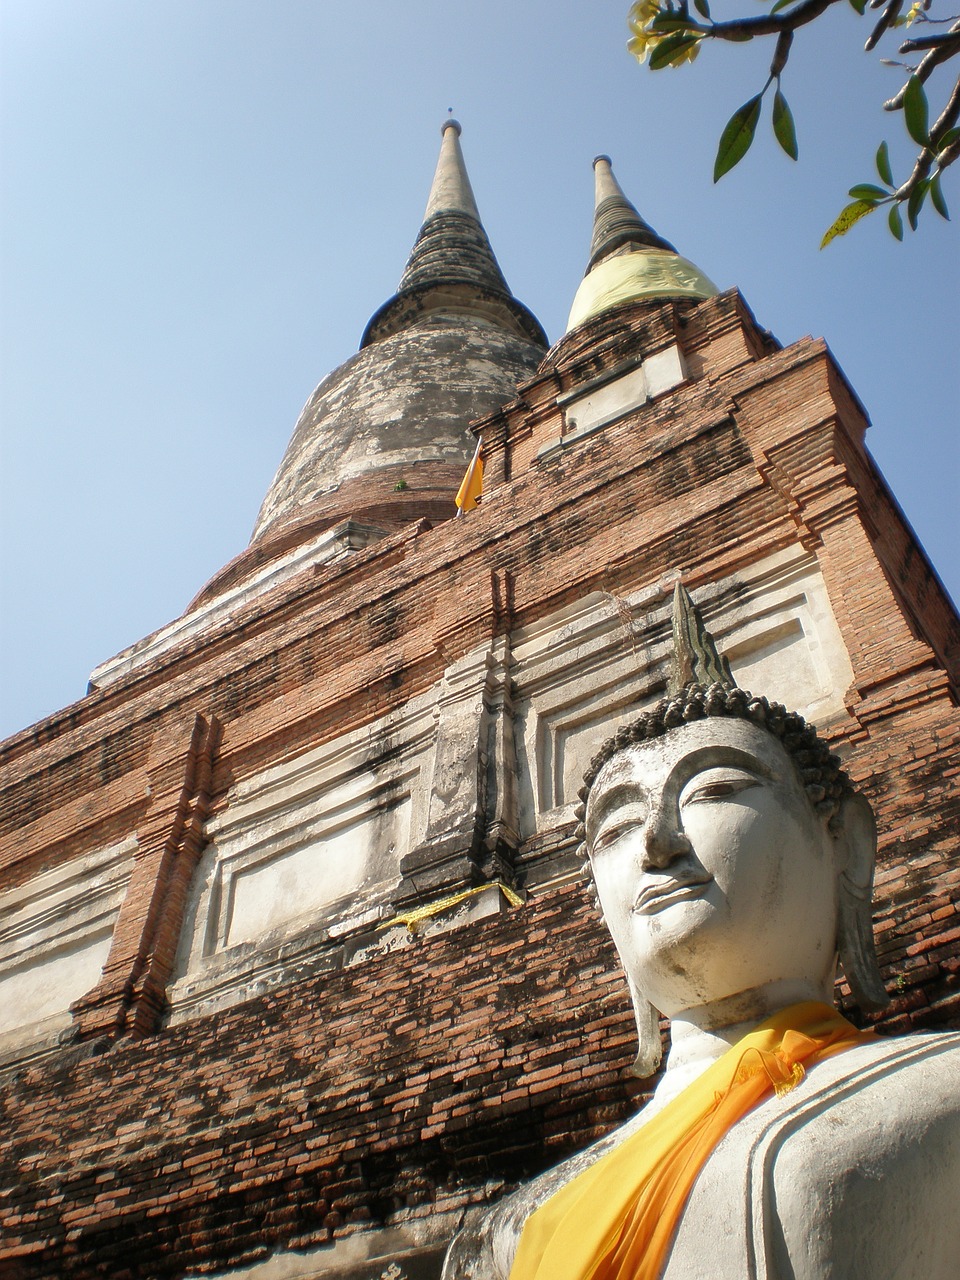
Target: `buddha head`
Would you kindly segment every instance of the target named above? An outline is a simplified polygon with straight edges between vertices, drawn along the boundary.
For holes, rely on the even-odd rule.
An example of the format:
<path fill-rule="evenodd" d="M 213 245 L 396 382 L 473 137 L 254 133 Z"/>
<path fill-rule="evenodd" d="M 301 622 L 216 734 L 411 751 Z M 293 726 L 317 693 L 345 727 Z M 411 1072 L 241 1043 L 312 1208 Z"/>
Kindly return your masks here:
<path fill-rule="evenodd" d="M 737 688 L 685 590 L 678 586 L 674 601 L 674 691 L 606 742 L 592 761 L 580 793 L 579 830 L 603 915 L 625 970 L 636 1014 L 640 1045 L 635 1071 L 643 1077 L 655 1070 L 661 1054 L 657 1011 L 669 1016 L 759 989 L 802 991 L 830 1003 L 838 956 L 857 1002 L 867 1011 L 887 1002 L 873 948 L 870 903 L 877 835 L 870 805 L 852 787 L 837 758 L 798 714 Z"/>

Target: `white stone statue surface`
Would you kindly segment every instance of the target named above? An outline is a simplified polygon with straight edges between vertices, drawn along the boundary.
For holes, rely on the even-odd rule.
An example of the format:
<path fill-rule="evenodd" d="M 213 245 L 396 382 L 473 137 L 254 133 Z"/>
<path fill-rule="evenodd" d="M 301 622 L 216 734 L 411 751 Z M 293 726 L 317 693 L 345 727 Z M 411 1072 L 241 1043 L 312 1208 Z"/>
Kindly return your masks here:
<path fill-rule="evenodd" d="M 957 1280 L 960 1261 L 960 1034 L 861 1038 L 839 1053 L 810 1059 L 779 1094 L 772 1091 L 729 1127 L 699 1169 L 660 1261 L 652 1271 L 607 1261 L 588 1273 L 514 1260 L 529 1217 L 586 1170 L 648 1127 L 764 1019 L 795 1006 L 832 1005 L 837 955 L 861 1007 L 878 1008 L 885 1000 L 871 941 L 870 902 L 876 839 L 872 813 L 810 728 L 776 705 L 718 683 L 689 686 L 606 744 L 585 778 L 582 832 L 601 908 L 627 976 L 639 1031 L 638 1075 L 651 1075 L 661 1057 L 657 1010 L 671 1019 L 671 1050 L 653 1101 L 619 1130 L 540 1177 L 465 1227 L 449 1249 L 444 1280 L 564 1280 L 587 1273 L 593 1280 L 661 1276 L 668 1280 Z"/>

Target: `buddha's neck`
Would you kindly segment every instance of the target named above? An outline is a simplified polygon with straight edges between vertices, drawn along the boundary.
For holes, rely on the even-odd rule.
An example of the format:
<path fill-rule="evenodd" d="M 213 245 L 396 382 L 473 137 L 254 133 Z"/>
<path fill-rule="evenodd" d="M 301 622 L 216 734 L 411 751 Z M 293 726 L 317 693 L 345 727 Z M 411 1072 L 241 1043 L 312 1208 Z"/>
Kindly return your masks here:
<path fill-rule="evenodd" d="M 664 1076 L 655 1093 L 656 1104 L 662 1105 L 675 1096 L 758 1024 L 789 1005 L 809 1001 L 832 1004 L 832 990 L 815 982 L 790 980 L 769 984 L 678 1012 L 671 1018 L 671 1045 Z"/>

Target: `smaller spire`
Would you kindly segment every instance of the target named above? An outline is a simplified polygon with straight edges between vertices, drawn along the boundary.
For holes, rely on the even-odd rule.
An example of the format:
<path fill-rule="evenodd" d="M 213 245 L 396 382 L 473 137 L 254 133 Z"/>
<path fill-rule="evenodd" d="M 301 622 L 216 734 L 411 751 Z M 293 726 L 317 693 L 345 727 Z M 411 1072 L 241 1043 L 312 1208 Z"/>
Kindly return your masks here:
<path fill-rule="evenodd" d="M 594 159 L 595 193 L 594 228 L 587 270 L 575 297 L 568 320 L 567 332 L 616 307 L 628 303 L 687 298 L 702 300 L 715 295 L 718 289 L 695 265 L 682 257 L 644 221 L 625 195 L 613 173 L 610 158 L 602 154 Z"/>
<path fill-rule="evenodd" d="M 626 197 L 613 172 L 610 157 L 600 154 L 594 159 L 595 185 L 595 201 L 594 224 L 588 271 L 598 263 L 626 245 L 665 250 L 675 254 L 675 247 L 660 237 L 640 216 L 634 205 Z"/>

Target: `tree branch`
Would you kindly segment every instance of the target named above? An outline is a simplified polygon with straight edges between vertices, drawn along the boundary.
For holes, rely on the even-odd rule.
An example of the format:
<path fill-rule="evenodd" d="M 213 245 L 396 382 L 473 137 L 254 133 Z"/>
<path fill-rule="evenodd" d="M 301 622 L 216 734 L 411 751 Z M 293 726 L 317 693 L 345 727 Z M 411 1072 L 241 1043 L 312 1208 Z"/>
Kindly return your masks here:
<path fill-rule="evenodd" d="M 960 49 L 960 34 L 950 31 L 908 40 L 901 44 L 898 51 L 902 54 L 949 46 L 953 47 L 954 52 Z"/>
<path fill-rule="evenodd" d="M 952 47 L 945 48 L 941 46 L 933 49 L 923 58 L 916 69 L 915 73 L 922 83 L 926 81 L 939 64 L 948 60 L 958 51 Z M 905 84 L 896 95 L 883 104 L 884 110 L 889 111 L 896 111 L 902 109 L 906 86 Z M 960 20 L 951 29 L 950 35 L 960 32 Z"/>
<path fill-rule="evenodd" d="M 865 43 L 864 48 L 866 52 L 871 52 L 883 35 L 891 23 L 895 22 L 901 12 L 903 0 L 890 0 L 885 10 Z"/>
<path fill-rule="evenodd" d="M 706 27 L 691 23 L 690 26 L 713 38 L 736 41 L 740 38 L 791 32 L 821 16 L 827 9 L 842 0 L 803 0 L 796 8 L 774 15 L 762 15 L 713 23 Z"/>
<path fill-rule="evenodd" d="M 894 194 L 898 202 L 908 198 L 920 182 L 927 177 L 937 158 L 936 139 L 942 136 L 960 120 L 960 78 L 958 78 L 947 104 L 940 116 L 930 129 L 930 137 L 935 140 L 932 147 L 924 147 L 918 156 L 913 170 L 908 178 Z M 950 166 L 960 155 L 960 137 L 940 153 L 939 167 L 941 171 Z"/>
<path fill-rule="evenodd" d="M 948 218 L 939 175 L 960 158 L 960 78 L 955 85 L 945 108 L 932 126 L 928 125 L 929 107 L 923 85 L 940 65 L 960 54 L 960 16 L 931 19 L 927 13 L 934 0 L 914 0 L 905 19 L 903 0 L 848 0 L 862 17 L 867 3 L 877 15 L 865 47 L 870 53 L 887 32 L 916 22 L 950 27 L 937 33 L 917 34 L 901 43 L 900 54 L 921 54 L 918 66 L 881 59 L 884 64 L 903 68 L 907 80 L 893 98 L 883 104 L 886 111 L 904 110 L 907 130 L 919 149 L 908 179 L 895 189 L 886 141 L 877 152 L 876 167 L 884 189 L 872 183 L 860 183 L 849 190 L 854 202 L 846 207 L 824 236 L 822 245 L 843 234 L 873 208 L 887 207 L 890 230 L 897 240 L 903 240 L 902 206 L 910 224 L 915 231 L 918 217 L 928 193 L 937 212 Z M 642 63 L 652 49 L 651 70 L 692 60 L 707 39 L 737 42 L 768 36 L 777 37 L 768 77 L 761 90 L 736 110 L 721 134 L 714 169 L 714 182 L 735 166 L 752 144 L 766 94 L 773 85 L 773 131 L 781 147 L 793 159 L 798 158 L 794 120 L 781 89 L 781 76 L 789 57 L 795 32 L 814 21 L 842 0 L 799 0 L 778 12 L 718 21 L 711 16 L 707 0 L 693 0 L 700 18 L 690 16 L 690 0 L 635 0 L 629 16 L 633 37 L 627 47 Z M 942 91 L 943 81 L 939 76 L 935 84 Z"/>

